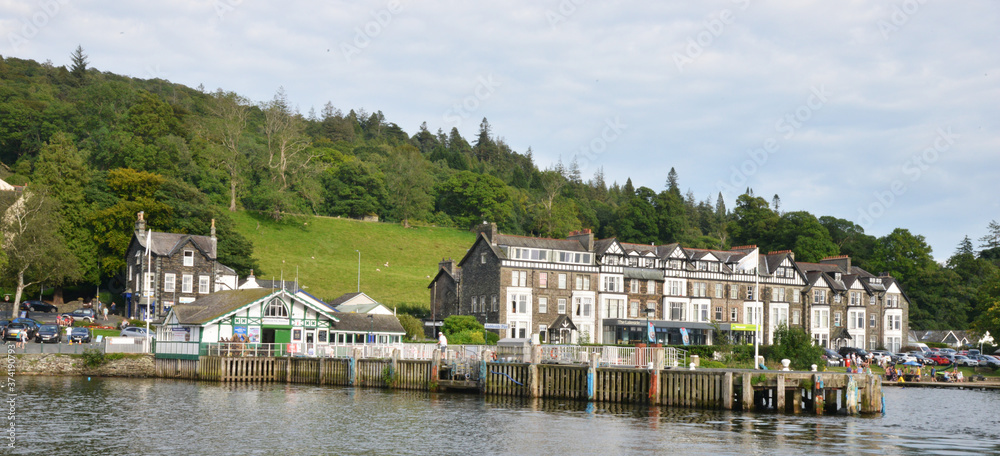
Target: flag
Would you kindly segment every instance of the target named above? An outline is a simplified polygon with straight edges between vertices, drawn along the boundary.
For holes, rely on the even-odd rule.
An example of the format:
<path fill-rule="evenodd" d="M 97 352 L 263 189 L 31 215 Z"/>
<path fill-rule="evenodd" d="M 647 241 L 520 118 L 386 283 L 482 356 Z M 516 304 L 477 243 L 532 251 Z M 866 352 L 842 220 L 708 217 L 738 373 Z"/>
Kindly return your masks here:
<path fill-rule="evenodd" d="M 648 327 L 647 330 L 648 336 L 648 340 L 651 344 L 655 342 L 655 336 L 654 327 L 652 322 L 647 322 Z"/>

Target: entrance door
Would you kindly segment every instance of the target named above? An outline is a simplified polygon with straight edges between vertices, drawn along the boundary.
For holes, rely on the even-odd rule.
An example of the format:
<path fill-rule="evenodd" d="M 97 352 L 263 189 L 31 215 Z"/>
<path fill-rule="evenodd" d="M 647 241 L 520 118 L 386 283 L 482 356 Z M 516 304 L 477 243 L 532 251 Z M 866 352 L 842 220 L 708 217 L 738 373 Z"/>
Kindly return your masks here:
<path fill-rule="evenodd" d="M 305 353 L 310 356 L 314 356 L 316 352 L 315 349 L 315 330 L 307 330 L 305 333 Z"/>
<path fill-rule="evenodd" d="M 275 329 L 271 328 L 264 328 L 263 330 L 261 342 L 265 344 L 271 344 L 275 343 Z"/>

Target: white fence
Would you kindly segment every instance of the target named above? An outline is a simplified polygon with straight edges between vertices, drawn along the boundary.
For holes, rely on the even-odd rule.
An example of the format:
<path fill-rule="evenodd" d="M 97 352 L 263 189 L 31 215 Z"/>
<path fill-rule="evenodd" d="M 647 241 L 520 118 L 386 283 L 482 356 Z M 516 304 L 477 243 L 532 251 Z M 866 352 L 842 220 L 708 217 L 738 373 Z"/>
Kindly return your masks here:
<path fill-rule="evenodd" d="M 137 354 L 146 353 L 151 353 L 150 346 L 150 339 L 137 337 L 106 337 L 103 341 L 103 348 L 105 353 L 133 353 Z"/>

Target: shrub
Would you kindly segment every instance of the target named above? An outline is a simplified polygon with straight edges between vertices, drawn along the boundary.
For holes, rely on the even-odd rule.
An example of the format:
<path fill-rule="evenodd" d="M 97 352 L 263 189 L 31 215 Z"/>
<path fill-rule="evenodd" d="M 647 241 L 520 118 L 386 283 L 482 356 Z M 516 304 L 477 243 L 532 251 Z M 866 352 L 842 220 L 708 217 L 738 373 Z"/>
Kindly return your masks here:
<path fill-rule="evenodd" d="M 105 355 L 101 350 L 97 349 L 87 349 L 83 351 L 84 366 L 91 368 L 97 368 L 101 366 L 107 362 Z"/>
<path fill-rule="evenodd" d="M 406 332 L 406 337 L 411 340 L 424 339 L 424 332 L 422 323 L 416 318 L 411 315 L 405 314 L 399 314 L 397 317 L 400 323 Z"/>
<path fill-rule="evenodd" d="M 775 343 L 768 350 L 770 357 L 775 360 L 786 359 L 791 360 L 791 367 L 796 370 L 808 370 L 812 364 L 822 365 L 822 348 L 813 345 L 811 337 L 802 328 L 790 328 L 781 324 L 776 330 L 774 335 Z"/>
<path fill-rule="evenodd" d="M 700 368 L 724 368 L 727 366 L 723 362 L 715 361 L 711 359 L 701 359 L 700 362 Z"/>

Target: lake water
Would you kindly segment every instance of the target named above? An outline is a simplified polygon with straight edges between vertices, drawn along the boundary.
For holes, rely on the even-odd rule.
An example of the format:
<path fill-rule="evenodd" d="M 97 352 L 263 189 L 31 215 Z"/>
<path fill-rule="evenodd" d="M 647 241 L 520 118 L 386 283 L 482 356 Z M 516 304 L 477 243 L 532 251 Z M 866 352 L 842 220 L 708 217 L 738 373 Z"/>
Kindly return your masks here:
<path fill-rule="evenodd" d="M 887 415 L 866 417 L 760 414 L 580 403 L 567 401 L 485 398 L 480 396 L 278 384 L 237 385 L 162 379 L 91 379 L 75 377 L 18 377 L 14 397 L 16 410 L 16 446 L 12 451 L 4 440 L 2 453 L 51 455 L 146 454 L 450 454 L 477 455 L 502 454 L 796 454 L 1000 454 L 1000 391 L 886 388 Z"/>

